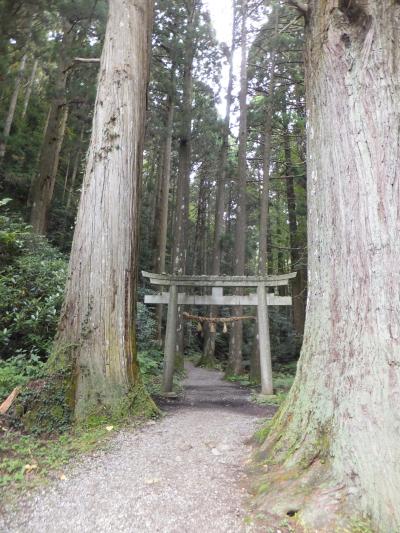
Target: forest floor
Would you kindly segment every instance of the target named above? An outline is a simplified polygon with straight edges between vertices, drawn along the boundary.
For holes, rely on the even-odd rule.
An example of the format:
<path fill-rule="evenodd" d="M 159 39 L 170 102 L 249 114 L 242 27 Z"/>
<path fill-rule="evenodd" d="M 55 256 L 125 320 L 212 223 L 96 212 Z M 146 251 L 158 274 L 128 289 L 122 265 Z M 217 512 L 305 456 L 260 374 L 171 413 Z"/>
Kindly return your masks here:
<path fill-rule="evenodd" d="M 247 443 L 261 420 L 272 417 L 275 408 L 251 403 L 249 390 L 223 380 L 220 372 L 195 367 L 188 362 L 183 398 L 163 402 L 162 406 L 165 416 L 159 421 L 152 421 L 137 429 L 124 428 L 114 436 L 107 450 L 98 451 L 68 466 L 62 479 L 19 499 L 0 516 L 0 532 L 106 532 L 219 533 L 255 531 L 248 516 L 249 482 L 245 474 L 245 465 L 251 455 L 251 448 Z"/>

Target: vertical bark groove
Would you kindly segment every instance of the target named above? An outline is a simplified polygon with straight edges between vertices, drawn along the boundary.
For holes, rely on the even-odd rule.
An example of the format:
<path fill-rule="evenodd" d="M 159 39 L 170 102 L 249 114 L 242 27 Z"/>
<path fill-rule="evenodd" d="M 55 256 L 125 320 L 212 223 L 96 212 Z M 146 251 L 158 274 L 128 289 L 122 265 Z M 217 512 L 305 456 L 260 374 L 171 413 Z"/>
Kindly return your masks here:
<path fill-rule="evenodd" d="M 337 1 L 320 2 L 314 0 L 310 3 L 310 14 L 306 40 L 308 140 L 308 196 L 309 286 L 304 342 L 295 383 L 286 402 L 275 419 L 264 449 L 272 461 L 295 471 L 302 481 L 314 489 L 294 495 L 293 485 L 299 489 L 300 483 L 292 483 L 292 495 L 299 506 L 299 517 L 310 527 L 318 526 L 320 531 L 331 531 L 347 517 L 363 513 L 371 517 L 376 530 L 385 533 L 400 530 L 400 456 L 399 451 L 400 423 L 398 413 L 400 374 L 400 338 L 398 286 L 400 170 L 398 144 L 400 71 L 395 60 L 398 56 L 397 28 L 400 17 L 400 8 L 390 0 L 367 0 L 362 3 L 364 13 L 371 20 L 368 29 L 360 33 L 359 22 L 337 9 Z M 272 504 L 272 495 L 264 501 L 272 512 L 280 506 Z M 344 32 L 349 35 L 350 46 L 341 38 Z M 323 480 L 325 489 L 317 485 Z M 319 469 L 318 477 L 311 475 Z"/>
<path fill-rule="evenodd" d="M 52 363 L 56 366 L 71 362 L 76 365 L 77 377 L 75 400 L 75 414 L 78 419 L 89 415 L 92 411 L 104 413 L 120 411 L 131 407 L 132 395 L 140 383 L 135 344 L 135 322 L 138 215 L 148 75 L 149 38 L 152 19 L 152 3 L 147 0 L 111 0 L 105 42 L 102 55 L 91 141 L 71 254 L 68 281 L 55 349 L 55 354 Z"/>

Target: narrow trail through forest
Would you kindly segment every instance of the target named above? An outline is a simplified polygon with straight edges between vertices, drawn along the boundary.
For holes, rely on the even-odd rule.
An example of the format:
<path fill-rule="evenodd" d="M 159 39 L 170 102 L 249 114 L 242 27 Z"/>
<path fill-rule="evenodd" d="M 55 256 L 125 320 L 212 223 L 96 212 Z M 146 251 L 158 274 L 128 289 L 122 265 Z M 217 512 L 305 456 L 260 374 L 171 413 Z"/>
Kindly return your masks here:
<path fill-rule="evenodd" d="M 258 420 L 272 415 L 272 410 L 249 402 L 249 390 L 224 381 L 220 372 L 197 368 L 188 362 L 184 396 L 181 400 L 168 402 L 162 406 L 166 416 L 160 421 L 148 423 L 140 429 L 126 429 L 118 433 L 107 450 L 93 454 L 69 469 L 67 479 L 36 492 L 20 502 L 19 509 L 0 518 L 0 532 L 113 532 L 218 533 L 246 531 L 245 521 L 247 493 L 243 466 L 251 451 L 246 442 L 255 430 Z"/>

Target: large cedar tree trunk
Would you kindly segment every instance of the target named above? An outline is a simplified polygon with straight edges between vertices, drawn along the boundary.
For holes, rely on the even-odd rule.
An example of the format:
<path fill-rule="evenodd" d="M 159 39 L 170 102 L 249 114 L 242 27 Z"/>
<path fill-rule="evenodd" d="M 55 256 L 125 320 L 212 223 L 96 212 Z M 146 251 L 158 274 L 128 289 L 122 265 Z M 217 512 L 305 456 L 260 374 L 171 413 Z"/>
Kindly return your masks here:
<path fill-rule="evenodd" d="M 93 411 L 118 412 L 131 407 L 141 388 L 140 374 L 136 357 L 135 334 L 135 317 L 137 265 L 138 215 L 147 91 L 151 26 L 153 9 L 150 0 L 111 0 L 104 47 L 101 60 L 99 83 L 94 115 L 92 135 L 71 254 L 67 287 L 54 353 L 56 365 L 74 362 L 76 366 L 75 415 L 79 420 Z"/>
<path fill-rule="evenodd" d="M 400 71 L 400 4 L 391 0 L 325 0 L 313 0 L 309 3 L 306 32 L 306 80 L 308 124 L 309 287 L 304 342 L 295 383 L 286 402 L 274 420 L 270 433 L 263 447 L 264 455 L 281 470 L 270 474 L 272 483 L 269 495 L 263 497 L 263 506 L 271 512 L 297 512 L 302 521 L 314 530 L 333 532 L 343 516 L 355 517 L 360 512 L 372 517 L 374 531 L 393 533 L 400 530 L 400 321 L 399 279 L 400 181 L 399 141 Z"/>
<path fill-rule="evenodd" d="M 241 54 L 240 87 L 239 104 L 240 110 L 239 133 L 238 166 L 238 197 L 237 202 L 234 251 L 233 266 L 234 275 L 239 276 L 245 274 L 246 231 L 247 227 L 247 196 L 246 192 L 247 174 L 247 140 L 248 136 L 247 125 L 247 100 L 248 84 L 247 61 L 247 16 L 248 4 L 247 0 L 241 0 Z M 230 334 L 229 357 L 227 373 L 240 374 L 242 369 L 243 322 L 239 320 L 233 323 Z M 237 317 L 241 315 L 242 311 L 242 307 L 233 307 L 233 315 Z"/>

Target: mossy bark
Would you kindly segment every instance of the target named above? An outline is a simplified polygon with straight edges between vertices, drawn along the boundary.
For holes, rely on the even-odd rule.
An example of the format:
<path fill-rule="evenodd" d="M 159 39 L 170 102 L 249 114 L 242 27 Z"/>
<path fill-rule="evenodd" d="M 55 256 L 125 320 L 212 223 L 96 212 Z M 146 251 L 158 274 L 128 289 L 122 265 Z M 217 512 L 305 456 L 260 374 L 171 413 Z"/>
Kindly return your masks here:
<path fill-rule="evenodd" d="M 306 31 L 306 66 L 308 158 L 309 288 L 304 343 L 295 382 L 286 402 L 276 416 L 258 456 L 259 461 L 268 463 L 270 491 L 259 498 L 260 508 L 279 514 L 295 513 L 298 519 L 312 530 L 332 532 L 350 522 L 358 514 L 372 518 L 374 530 L 386 533 L 400 530 L 400 427 L 397 404 L 400 393 L 400 339 L 398 286 L 400 170 L 398 145 L 400 92 L 399 43 L 400 4 L 391 0 L 313 1 L 309 2 Z"/>
<path fill-rule="evenodd" d="M 148 75 L 150 42 L 153 3 L 147 0 L 110 0 L 109 5 L 109 17 L 101 62 L 91 141 L 71 254 L 66 294 L 50 366 L 56 371 L 67 366 L 71 367 L 71 378 L 73 382 L 75 419 L 83 419 L 93 415 L 119 416 L 133 412 L 138 404 L 155 410 L 142 385 L 136 356 L 135 325 L 138 218 Z"/>

